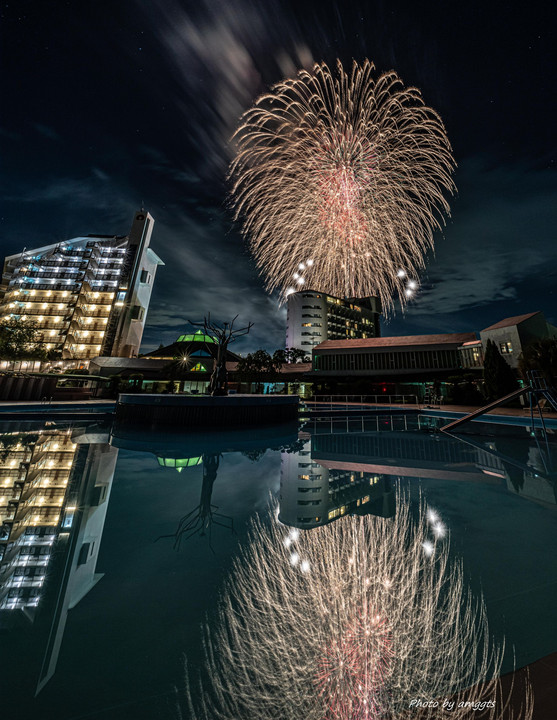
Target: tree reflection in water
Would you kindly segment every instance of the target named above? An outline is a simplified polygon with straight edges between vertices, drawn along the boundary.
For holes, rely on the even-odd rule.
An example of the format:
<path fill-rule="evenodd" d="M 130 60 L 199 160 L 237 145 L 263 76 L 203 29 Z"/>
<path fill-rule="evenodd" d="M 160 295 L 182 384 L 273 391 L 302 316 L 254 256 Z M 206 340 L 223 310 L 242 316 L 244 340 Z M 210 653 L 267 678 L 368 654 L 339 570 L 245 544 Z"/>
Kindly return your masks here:
<path fill-rule="evenodd" d="M 203 454 L 202 458 L 203 468 L 203 477 L 200 502 L 196 507 L 180 519 L 176 531 L 171 534 L 159 536 L 158 540 L 165 538 L 174 538 L 174 549 L 179 550 L 182 541 L 188 539 L 196 534 L 203 536 L 208 535 L 210 549 L 214 552 L 212 545 L 212 528 L 213 524 L 224 527 L 234 532 L 233 518 L 218 512 L 218 507 L 211 502 L 213 488 L 220 462 L 221 454 Z"/>

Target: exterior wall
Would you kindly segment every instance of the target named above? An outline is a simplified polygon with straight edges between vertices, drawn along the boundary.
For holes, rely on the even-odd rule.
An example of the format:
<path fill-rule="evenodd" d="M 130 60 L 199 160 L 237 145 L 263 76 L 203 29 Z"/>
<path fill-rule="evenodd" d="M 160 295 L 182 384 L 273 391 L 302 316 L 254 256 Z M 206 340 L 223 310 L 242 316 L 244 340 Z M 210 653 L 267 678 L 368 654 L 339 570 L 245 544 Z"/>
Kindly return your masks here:
<path fill-rule="evenodd" d="M 541 338 L 554 336 L 554 327 L 548 324 L 541 311 L 517 324 L 504 327 L 483 330 L 480 334 L 484 352 L 489 338 L 493 341 L 509 365 L 514 368 L 518 368 L 518 359 L 523 350 L 531 343 Z"/>
<path fill-rule="evenodd" d="M 39 331 L 39 341 L 43 343 L 47 352 L 58 353 L 64 359 L 86 361 L 101 354 L 129 356 L 138 352 L 157 264 L 163 264 L 148 247 L 154 221 L 148 213 L 138 212 L 135 217 L 129 236 L 87 236 L 17 254 L 6 258 L 3 271 L 0 306 L 0 315 L 3 319 L 18 318 L 35 322 Z"/>
<path fill-rule="evenodd" d="M 313 347 L 327 339 L 327 307 L 324 293 L 304 292 L 290 294 L 287 303 L 287 321 L 286 348 L 300 348 L 310 352 Z"/>
<path fill-rule="evenodd" d="M 130 267 L 125 283 L 120 286 L 119 299 L 122 304 L 122 309 L 116 330 L 112 348 L 107 354 L 120 357 L 132 357 L 137 356 L 141 342 L 157 267 L 163 263 L 149 247 L 154 221 L 148 213 L 141 211 L 135 215 L 129 237 L 128 254 Z"/>
<path fill-rule="evenodd" d="M 469 343 L 459 347 L 460 361 L 462 367 L 466 369 L 479 369 L 483 368 L 483 350 L 481 341 L 477 341 L 477 343 Z"/>
<path fill-rule="evenodd" d="M 328 339 L 338 339 L 376 337 L 380 336 L 379 317 L 381 312 L 378 298 L 343 299 L 314 291 L 303 291 L 289 295 L 287 303 L 287 325 L 286 348 L 299 348 L 310 352 L 315 346 Z"/>
<path fill-rule="evenodd" d="M 328 514 L 329 496 L 329 471 L 312 460 L 311 453 L 311 440 L 306 440 L 303 449 L 295 453 L 282 452 L 281 457 L 281 470 L 279 520 L 288 525 L 309 528 L 323 524 Z"/>
<path fill-rule="evenodd" d="M 506 327 L 483 331 L 480 333 L 484 354 L 489 338 L 493 341 L 509 365 L 516 369 L 518 365 L 518 358 L 523 348 L 517 325 Z"/>
<path fill-rule="evenodd" d="M 401 375 L 410 372 L 415 372 L 436 370 L 441 371 L 461 369 L 461 361 L 457 344 L 442 346 L 420 346 L 400 348 L 393 347 L 389 348 L 335 349 L 325 350 L 315 349 L 313 356 L 313 368 L 321 375 L 352 376 L 367 376 L 379 373 L 383 376 Z"/>

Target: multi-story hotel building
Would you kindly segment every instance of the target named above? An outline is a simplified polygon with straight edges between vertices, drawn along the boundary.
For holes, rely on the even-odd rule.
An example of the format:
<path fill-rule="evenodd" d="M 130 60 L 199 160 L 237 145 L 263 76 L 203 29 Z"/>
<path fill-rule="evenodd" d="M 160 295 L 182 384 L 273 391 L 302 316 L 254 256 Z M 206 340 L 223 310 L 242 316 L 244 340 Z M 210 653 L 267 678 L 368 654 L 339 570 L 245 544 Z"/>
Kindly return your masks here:
<path fill-rule="evenodd" d="M 154 221 L 148 212 L 136 211 L 129 235 L 123 236 L 89 235 L 8 256 L 4 263 L 0 302 L 0 319 L 17 318 L 34 322 L 39 332 L 39 340 L 51 355 L 66 360 L 86 361 L 99 355 L 129 357 L 137 356 L 141 341 L 156 270 L 163 262 L 149 247 Z"/>
<path fill-rule="evenodd" d="M 307 350 L 309 355 L 313 347 L 327 340 L 344 340 L 354 338 L 364 338 L 379 337 L 380 333 L 379 319 L 381 311 L 380 301 L 377 297 L 341 299 L 318 291 L 305 290 L 289 295 L 287 302 L 287 324 L 286 347 Z"/>

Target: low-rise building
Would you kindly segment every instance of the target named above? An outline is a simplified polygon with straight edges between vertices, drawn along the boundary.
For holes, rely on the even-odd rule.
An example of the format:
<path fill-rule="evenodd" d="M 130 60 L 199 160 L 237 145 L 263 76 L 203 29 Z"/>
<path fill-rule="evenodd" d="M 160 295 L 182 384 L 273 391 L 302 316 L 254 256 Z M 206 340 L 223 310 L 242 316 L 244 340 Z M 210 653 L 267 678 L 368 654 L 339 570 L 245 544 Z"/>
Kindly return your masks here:
<path fill-rule="evenodd" d="M 492 340 L 509 365 L 513 368 L 517 368 L 519 356 L 528 345 L 544 337 L 557 337 L 557 328 L 547 322 L 543 312 L 539 311 L 507 318 L 486 328 L 479 333 L 484 353 L 488 340 Z"/>
<path fill-rule="evenodd" d="M 383 377 L 459 370 L 463 367 L 459 350 L 464 343 L 476 341 L 476 333 L 452 333 L 446 334 L 408 336 L 325 341 L 313 349 L 313 367 L 315 375 L 324 376 L 351 377 L 377 375 Z"/>

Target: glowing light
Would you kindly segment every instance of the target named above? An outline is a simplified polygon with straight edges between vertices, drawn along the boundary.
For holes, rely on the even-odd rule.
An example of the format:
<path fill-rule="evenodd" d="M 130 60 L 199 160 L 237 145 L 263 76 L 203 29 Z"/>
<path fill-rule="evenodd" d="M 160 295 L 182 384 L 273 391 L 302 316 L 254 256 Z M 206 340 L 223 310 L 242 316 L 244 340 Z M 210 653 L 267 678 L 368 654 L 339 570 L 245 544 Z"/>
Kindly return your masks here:
<path fill-rule="evenodd" d="M 440 518 L 438 514 L 434 509 L 430 508 L 428 508 L 426 518 L 427 516 L 427 519 L 430 524 L 434 524 L 440 521 Z"/>
<path fill-rule="evenodd" d="M 298 564 L 300 557 L 298 553 L 295 552 L 291 554 L 290 559 L 290 563 L 292 566 L 296 566 Z"/>
<path fill-rule="evenodd" d="M 425 540 L 422 544 L 423 550 L 426 556 L 430 557 L 434 554 L 435 550 L 435 546 L 434 545 L 431 541 L 427 540 Z"/>
<path fill-rule="evenodd" d="M 442 538 L 446 536 L 447 532 L 446 526 L 442 523 L 438 522 L 432 525 L 432 531 L 436 538 Z"/>
<path fill-rule="evenodd" d="M 417 282 L 415 281 L 409 281 L 408 284 L 408 288 L 411 290 L 413 290 L 417 288 Z"/>
<path fill-rule="evenodd" d="M 393 308 L 393 295 L 406 304 L 404 277 L 425 266 L 425 252 L 433 246 L 433 232 L 442 226 L 449 207 L 443 193 L 455 191 L 452 176 L 454 161 L 442 121 L 435 111 L 425 105 L 417 88 L 405 88 L 393 70 L 376 78 L 374 65 L 367 60 L 361 65 L 354 63 L 348 74 L 338 62 L 335 72 L 322 63 L 274 86 L 244 114 L 236 134 L 237 154 L 231 166 L 232 196 L 236 219 L 241 220 L 258 268 L 264 273 L 268 290 L 279 289 L 284 297 L 294 270 L 304 269 L 306 283 L 334 295 L 360 297 L 378 294 L 386 311 Z M 301 269 L 300 258 L 309 254 L 314 262 Z"/>

